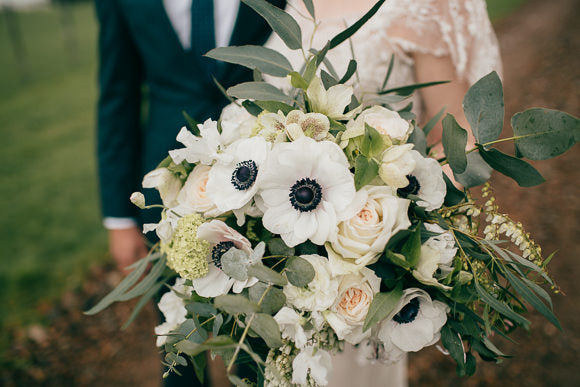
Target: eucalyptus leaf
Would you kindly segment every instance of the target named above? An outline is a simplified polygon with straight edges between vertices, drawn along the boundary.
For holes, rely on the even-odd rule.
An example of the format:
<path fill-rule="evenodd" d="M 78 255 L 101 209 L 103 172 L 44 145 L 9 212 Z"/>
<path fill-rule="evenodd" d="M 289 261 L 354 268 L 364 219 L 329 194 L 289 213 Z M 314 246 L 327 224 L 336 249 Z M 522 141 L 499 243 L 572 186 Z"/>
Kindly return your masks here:
<path fill-rule="evenodd" d="M 278 111 L 282 111 L 283 114 L 286 115 L 291 111 L 296 109 L 294 107 L 285 103 L 277 101 L 254 101 L 254 103 L 264 110 L 271 112 L 277 113 Z"/>
<path fill-rule="evenodd" d="M 552 158 L 561 154 L 569 149 L 580 140 L 580 120 L 577 118 L 564 112 L 542 108 L 533 108 L 516 114 L 512 117 L 511 124 L 516 137 L 523 137 L 515 139 L 515 144 L 518 151 L 523 157 L 534 160 L 542 160 Z"/>
<path fill-rule="evenodd" d="M 166 267 L 166 257 L 162 256 L 153 266 L 145 277 L 132 288 L 117 299 L 120 301 L 126 301 L 142 295 L 146 293 L 158 280 L 164 272 Z"/>
<path fill-rule="evenodd" d="M 363 325 L 363 332 L 365 332 L 372 327 L 393 313 L 398 305 L 403 293 L 401 285 L 400 285 L 388 293 L 377 293 L 374 297 Z"/>
<path fill-rule="evenodd" d="M 427 136 L 439 121 L 444 113 L 446 108 L 444 107 L 433 117 L 424 125 L 423 130 L 425 134 L 425 136 Z"/>
<path fill-rule="evenodd" d="M 168 352 L 165 357 L 165 361 L 170 364 L 174 363 L 175 364 L 183 366 L 187 366 L 187 360 L 181 356 L 178 355 L 172 352 Z"/>
<path fill-rule="evenodd" d="M 464 356 L 464 351 L 462 342 L 459 335 L 451 329 L 450 325 L 446 324 L 441 330 L 441 340 L 443 345 L 448 351 L 450 355 L 456 362 L 462 369 L 465 363 Z"/>
<path fill-rule="evenodd" d="M 262 264 L 256 264 L 249 267 L 248 270 L 248 275 L 256 278 L 263 282 L 268 283 L 275 284 L 273 285 L 283 286 L 287 284 L 286 278 L 279 273 Z"/>
<path fill-rule="evenodd" d="M 521 187 L 529 187 L 542 184 L 545 180 L 535 168 L 523 160 L 510 156 L 501 152 L 496 149 L 491 149 L 487 151 L 480 145 L 478 145 L 480 154 L 487 164 L 499 172 L 515 180 Z"/>
<path fill-rule="evenodd" d="M 334 77 L 324 70 L 321 70 L 321 74 L 320 72 L 322 82 L 325 88 L 325 89 L 329 89 L 329 88 L 338 84 L 338 82 Z"/>
<path fill-rule="evenodd" d="M 355 73 L 357 69 L 357 62 L 353 59 L 352 58 L 349 62 L 347 69 L 345 73 L 342 78 L 338 81 L 338 83 L 343 84 L 347 82 Z"/>
<path fill-rule="evenodd" d="M 476 152 L 467 154 L 467 166 L 465 171 L 460 174 L 454 174 L 455 179 L 462 185 L 467 188 L 478 186 L 483 184 L 490 179 L 492 169 L 483 159 L 480 154 Z"/>
<path fill-rule="evenodd" d="M 463 102 L 463 108 L 466 117 L 470 125 L 474 136 L 479 144 L 484 144 L 496 140 L 501 133 L 503 127 L 504 111 L 503 90 L 500 78 L 497 73 L 493 71 L 472 85 L 465 96 Z"/>
<path fill-rule="evenodd" d="M 456 188 L 447 175 L 444 172 L 443 176 L 446 186 L 446 192 L 444 204 L 447 206 L 452 206 L 456 205 L 460 203 L 466 199 L 465 193 Z"/>
<path fill-rule="evenodd" d="M 419 83 L 388 89 L 380 91 L 379 94 L 384 94 L 395 93 L 404 96 L 408 96 L 412 94 L 416 90 L 423 88 L 449 83 L 451 81 L 436 81 L 432 82 Z"/>
<path fill-rule="evenodd" d="M 277 323 L 272 316 L 262 313 L 258 313 L 254 315 L 251 326 L 254 331 L 263 339 L 268 347 L 276 349 L 283 345 L 281 338 L 280 329 Z"/>
<path fill-rule="evenodd" d="M 368 158 L 363 155 L 358 155 L 355 161 L 355 171 L 354 176 L 355 186 L 358 191 L 360 189 L 371 182 L 375 178 L 378 176 L 379 169 L 379 165 L 373 160 Z"/>
<path fill-rule="evenodd" d="M 292 247 L 288 247 L 281 238 L 272 238 L 267 244 L 268 249 L 271 255 L 286 256 L 293 256 L 296 250 Z"/>
<path fill-rule="evenodd" d="M 239 313 L 248 314 L 254 313 L 258 311 L 259 307 L 256 303 L 249 300 L 245 297 L 241 295 L 222 295 L 214 298 L 214 306 L 219 309 L 223 310 L 227 313 L 231 314 L 235 314 Z"/>
<path fill-rule="evenodd" d="M 375 14 L 385 1 L 386 0 L 379 0 L 371 9 L 351 26 L 337 35 L 331 39 L 330 44 L 330 49 L 334 48 L 343 42 L 348 39 L 355 33 Z"/>
<path fill-rule="evenodd" d="M 253 69 L 256 69 L 263 73 L 272 75 L 278 77 L 285 77 L 289 72 L 293 71 L 290 63 L 286 57 L 277 51 L 263 46 L 250 45 L 236 46 L 216 47 L 204 55 L 220 61 L 237 64 Z"/>
<path fill-rule="evenodd" d="M 391 75 L 394 65 L 395 56 L 396 55 L 392 54 L 390 59 L 386 75 L 385 76 L 383 83 L 381 87 L 381 90 L 385 89 L 386 85 L 387 85 Z"/>
<path fill-rule="evenodd" d="M 230 96 L 241 99 L 252 99 L 264 101 L 275 101 L 292 104 L 293 100 L 288 95 L 284 94 L 281 90 L 270 84 L 265 82 L 244 82 L 231 87 L 227 89 L 227 94 Z"/>
<path fill-rule="evenodd" d="M 284 305 L 286 301 L 286 297 L 281 289 L 267 285 L 261 282 L 258 282 L 248 289 L 249 299 L 257 303 L 261 300 L 260 307 L 260 312 L 272 315 L 278 312 Z"/>
<path fill-rule="evenodd" d="M 227 252 L 222 255 L 221 259 L 222 269 L 224 273 L 233 278 L 239 281 L 246 281 L 248 278 L 248 267 L 250 266 L 250 262 L 248 253 L 236 248 L 230 248 Z"/>
<path fill-rule="evenodd" d="M 207 303 L 201 302 L 192 302 L 185 305 L 186 309 L 190 314 L 194 315 L 198 315 L 204 317 L 210 317 L 217 313 L 217 309 L 212 305 Z"/>
<path fill-rule="evenodd" d="M 253 9 L 265 19 L 275 33 L 283 40 L 287 47 L 293 50 L 301 49 L 302 45 L 302 36 L 300 27 L 294 18 L 284 11 L 264 0 L 241 0 Z"/>
<path fill-rule="evenodd" d="M 305 287 L 313 280 L 315 275 L 315 271 L 312 265 L 305 258 L 294 256 L 289 258 L 286 262 L 285 268 L 287 277 L 289 282 L 293 285 L 297 287 Z"/>
<path fill-rule="evenodd" d="M 418 151 L 423 157 L 427 157 L 427 143 L 425 135 L 423 131 L 419 126 L 415 126 L 409 137 L 407 142 L 414 144 L 414 149 Z"/>
<path fill-rule="evenodd" d="M 214 337 L 219 335 L 219 332 L 222 326 L 224 321 L 223 316 L 222 314 L 217 314 L 214 320 L 212 329 L 212 333 Z"/>
<path fill-rule="evenodd" d="M 310 15 L 314 18 L 316 17 L 315 14 L 315 9 L 312 0 L 303 0 L 303 2 Z"/>
<path fill-rule="evenodd" d="M 467 165 L 467 161 L 465 149 L 467 144 L 467 131 L 458 124 L 453 115 L 447 114 L 442 123 L 443 129 L 442 138 L 442 142 L 446 157 L 453 172 L 459 174 L 463 173 L 466 169 Z"/>
<path fill-rule="evenodd" d="M 153 286 L 142 296 L 134 307 L 129 317 L 120 329 L 124 330 L 129 327 L 129 325 L 133 322 L 140 312 L 154 296 L 156 296 L 161 288 L 165 285 L 165 279 L 164 281 L 159 282 Z"/>
<path fill-rule="evenodd" d="M 516 323 L 523 326 L 525 329 L 529 329 L 530 321 L 526 319 L 512 310 L 508 305 L 499 300 L 482 288 L 480 284 L 476 281 L 474 281 L 476 290 L 482 301 L 501 314 L 506 317 L 510 319 Z"/>

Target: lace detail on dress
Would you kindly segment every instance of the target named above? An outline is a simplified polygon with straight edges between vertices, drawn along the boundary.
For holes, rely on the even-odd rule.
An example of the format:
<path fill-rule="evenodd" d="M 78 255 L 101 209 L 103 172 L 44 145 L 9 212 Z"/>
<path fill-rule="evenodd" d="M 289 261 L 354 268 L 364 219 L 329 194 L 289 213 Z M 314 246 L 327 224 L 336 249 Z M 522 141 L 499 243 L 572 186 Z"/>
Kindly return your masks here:
<path fill-rule="evenodd" d="M 343 43 L 328 53 L 327 57 L 340 77 L 345 73 L 349 60 L 354 56 L 358 63 L 357 73 L 351 81 L 359 98 L 368 92 L 374 92 L 381 87 L 392 54 L 395 53 L 395 62 L 389 85 L 394 87 L 415 82 L 414 62 L 412 54 L 417 52 L 441 56 L 449 55 L 455 67 L 458 78 L 465 79 L 472 83 L 493 70 L 501 72 L 501 66 L 498 45 L 487 14 L 485 0 L 391 0 L 384 3 L 377 13 L 351 38 L 352 45 L 348 41 Z M 337 18 L 329 18 L 321 20 L 313 39 L 312 48 L 321 49 L 327 41 L 360 18 L 365 12 Z M 290 0 L 286 9 L 299 23 L 303 33 L 304 47 L 309 48 L 311 35 L 314 27 L 312 22 L 299 12 L 302 8 L 301 0 Z M 283 53 L 288 57 L 295 70 L 299 70 L 303 62 L 302 52 L 289 50 L 277 36 L 273 35 L 266 45 Z M 287 85 L 286 79 L 267 77 L 267 80 L 280 87 Z M 415 113 L 420 114 L 420 101 L 416 94 L 413 100 Z"/>

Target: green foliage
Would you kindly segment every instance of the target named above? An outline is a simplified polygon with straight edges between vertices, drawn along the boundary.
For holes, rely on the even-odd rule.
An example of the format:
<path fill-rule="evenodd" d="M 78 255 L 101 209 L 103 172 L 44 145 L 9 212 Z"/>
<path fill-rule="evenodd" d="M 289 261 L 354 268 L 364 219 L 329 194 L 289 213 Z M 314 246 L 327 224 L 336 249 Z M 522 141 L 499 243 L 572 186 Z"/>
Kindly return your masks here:
<path fill-rule="evenodd" d="M 222 265 L 222 270 L 229 276 L 239 281 L 244 281 L 248 279 L 249 258 L 247 253 L 239 249 L 232 248 L 222 255 L 221 261 Z"/>
<path fill-rule="evenodd" d="M 263 73 L 279 77 L 284 77 L 293 70 L 291 65 L 287 58 L 279 52 L 263 46 L 246 45 L 244 46 L 238 46 L 218 47 L 209 51 L 205 56 L 225 62 L 238 64 L 249 68 L 258 70 Z"/>
<path fill-rule="evenodd" d="M 497 139 L 501 133 L 503 127 L 504 111 L 503 90 L 500 78 L 495 71 L 493 71 L 475 83 L 468 91 L 463 100 L 463 108 L 466 117 L 471 127 L 472 132 L 477 142 L 484 145 Z"/>
<path fill-rule="evenodd" d="M 187 127 L 190 132 L 196 136 L 200 136 L 200 132 L 198 126 L 199 123 L 194 119 L 184 110 L 182 113 L 187 123 Z M 166 161 L 168 157 L 171 162 L 171 158 L 169 155 L 166 159 Z"/>
<path fill-rule="evenodd" d="M 467 154 L 467 166 L 465 172 L 458 174 L 454 174 L 455 179 L 466 188 L 472 188 L 484 184 L 491 176 L 492 169 L 483 159 L 479 153 L 474 152 Z"/>
<path fill-rule="evenodd" d="M 280 330 L 279 326 L 272 316 L 269 315 L 269 314 L 261 313 L 254 314 L 251 326 L 252 330 L 256 332 L 265 342 L 270 348 L 279 348 L 283 344 L 281 339 Z"/>
<path fill-rule="evenodd" d="M 352 76 L 353 75 L 354 75 L 357 69 L 357 62 L 353 59 L 352 58 L 349 62 L 347 69 L 343 77 L 337 82 L 343 84 L 349 81 Z"/>
<path fill-rule="evenodd" d="M 467 142 L 467 131 L 458 124 L 453 115 L 447 114 L 442 123 L 443 129 L 442 138 L 442 142 L 446 156 L 450 166 L 454 173 L 461 174 L 467 169 L 467 161 L 465 149 Z"/>
<path fill-rule="evenodd" d="M 542 108 L 532 108 L 516 114 L 512 118 L 511 123 L 515 137 L 515 144 L 517 152 L 528 159 L 535 160 L 543 160 L 552 158 L 564 153 L 580 140 L 580 120 L 573 116 L 564 112 Z"/>
<path fill-rule="evenodd" d="M 410 267 L 414 267 L 418 263 L 421 253 L 421 224 L 419 223 L 416 228 L 408 239 L 402 247 L 401 251 Z"/>
<path fill-rule="evenodd" d="M 386 147 L 386 144 L 382 136 L 376 129 L 365 123 L 365 128 L 360 149 L 361 153 L 365 156 L 369 158 L 375 157 L 379 155 L 383 152 Z"/>
<path fill-rule="evenodd" d="M 535 186 L 544 182 L 545 181 L 538 171 L 525 161 L 505 154 L 495 149 L 491 149 L 487 151 L 481 146 L 479 144 L 479 153 L 486 163 L 499 172 L 514 179 L 520 186 L 525 187 Z"/>
<path fill-rule="evenodd" d="M 281 238 L 272 238 L 267 244 L 268 249 L 271 255 L 286 256 L 293 256 L 295 252 L 295 249 L 287 246 Z"/>
<path fill-rule="evenodd" d="M 312 0 L 303 0 L 303 2 L 310 15 L 314 18 L 315 18 L 315 9 Z"/>
<path fill-rule="evenodd" d="M 287 284 L 286 278 L 279 273 L 272 269 L 268 267 L 261 264 L 256 264 L 249 267 L 248 270 L 248 275 L 256 278 L 263 282 L 268 283 L 279 286 L 283 286 Z"/>
<path fill-rule="evenodd" d="M 276 313 L 285 305 L 286 297 L 281 289 L 267 285 L 261 282 L 259 282 L 249 288 L 248 293 L 250 300 L 257 303 L 260 303 L 260 312 L 272 315 Z"/>
<path fill-rule="evenodd" d="M 285 103 L 277 101 L 254 101 L 254 103 L 263 109 L 267 111 L 274 112 L 282 111 L 282 113 L 286 115 L 287 114 L 291 111 L 295 109 L 294 107 Z"/>
<path fill-rule="evenodd" d="M 409 96 L 415 91 L 422 88 L 434 86 L 448 83 L 451 81 L 436 81 L 432 82 L 418 83 L 415 84 L 402 86 L 394 88 L 383 90 L 377 94 L 383 95 L 384 94 L 395 93 L 401 96 Z"/>
<path fill-rule="evenodd" d="M 287 47 L 293 50 L 300 49 L 302 46 L 302 36 L 300 28 L 297 22 L 287 13 L 264 0 L 242 0 L 244 3 L 252 8 L 265 19 L 275 33 L 283 40 Z"/>
<path fill-rule="evenodd" d="M 371 9 L 351 26 L 345 30 L 338 34 L 330 40 L 330 49 L 334 48 L 343 42 L 348 39 L 362 27 L 379 9 L 386 0 L 378 0 L 375 4 Z"/>
<path fill-rule="evenodd" d="M 246 82 L 238 84 L 227 89 L 227 94 L 230 96 L 241 99 L 253 99 L 267 101 L 273 101 L 282 102 L 288 104 L 293 104 L 292 98 L 291 98 L 281 91 L 281 90 L 270 84 L 265 82 Z"/>
<path fill-rule="evenodd" d="M 360 189 L 371 182 L 375 178 L 378 176 L 379 166 L 377 162 L 364 156 L 365 155 L 359 155 L 355 160 L 355 171 L 354 176 L 355 186 L 358 191 Z"/>
<path fill-rule="evenodd" d="M 293 285 L 299 287 L 305 287 L 313 280 L 315 275 L 315 271 L 312 265 L 306 260 L 300 257 L 292 256 L 287 261 L 285 266 L 287 279 Z"/>
<path fill-rule="evenodd" d="M 245 314 L 251 314 L 257 312 L 259 309 L 259 305 L 256 303 L 247 299 L 247 298 L 241 295 L 222 295 L 214 298 L 214 305 L 215 307 L 224 311 L 229 314 L 236 314 L 240 313 Z"/>
<path fill-rule="evenodd" d="M 403 294 L 401 283 L 397 287 L 390 292 L 386 293 L 377 293 L 374 297 L 363 325 L 363 332 L 366 332 L 367 330 L 393 313 L 399 302 Z"/>

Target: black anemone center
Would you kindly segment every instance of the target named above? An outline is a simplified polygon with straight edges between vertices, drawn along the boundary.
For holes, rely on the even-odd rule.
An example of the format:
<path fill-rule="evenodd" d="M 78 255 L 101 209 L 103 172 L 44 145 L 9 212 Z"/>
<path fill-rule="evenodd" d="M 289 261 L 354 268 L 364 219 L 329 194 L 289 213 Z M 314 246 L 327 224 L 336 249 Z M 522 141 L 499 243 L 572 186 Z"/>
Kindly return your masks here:
<path fill-rule="evenodd" d="M 308 212 L 316 209 L 322 198 L 322 189 L 318 183 L 314 180 L 309 178 L 303 178 L 295 183 L 291 188 L 289 196 L 292 206 L 297 210 L 301 212 Z"/>
<path fill-rule="evenodd" d="M 241 162 L 237 164 L 232 174 L 231 181 L 232 184 L 236 189 L 241 191 L 246 190 L 252 186 L 255 181 L 257 176 L 258 170 L 256 163 L 252 160 L 247 160 Z"/>
<path fill-rule="evenodd" d="M 409 182 L 409 184 L 405 187 L 397 189 L 398 196 L 399 195 L 403 197 L 406 197 L 410 195 L 416 195 L 419 191 L 421 187 L 419 182 L 415 176 L 411 175 L 406 176 Z"/>
<path fill-rule="evenodd" d="M 413 298 L 410 302 L 403 307 L 393 318 L 394 321 L 400 324 L 406 324 L 414 321 L 419 311 L 419 302 L 418 298 Z"/>
<path fill-rule="evenodd" d="M 213 247 L 211 255 L 213 263 L 220 269 L 222 268 L 221 259 L 224 254 L 232 248 L 234 247 L 234 243 L 230 241 L 224 241 L 219 243 Z"/>

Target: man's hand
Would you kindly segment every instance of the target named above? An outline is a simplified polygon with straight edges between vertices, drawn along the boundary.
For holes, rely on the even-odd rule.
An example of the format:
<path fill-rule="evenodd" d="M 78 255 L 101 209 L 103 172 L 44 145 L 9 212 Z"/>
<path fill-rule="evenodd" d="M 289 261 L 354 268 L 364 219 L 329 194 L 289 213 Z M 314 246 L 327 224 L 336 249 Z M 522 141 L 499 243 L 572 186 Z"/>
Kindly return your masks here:
<path fill-rule="evenodd" d="M 132 228 L 109 230 L 109 246 L 110 252 L 114 259 L 119 269 L 121 270 L 147 255 L 148 251 L 143 234 L 138 227 L 130 227 Z"/>

